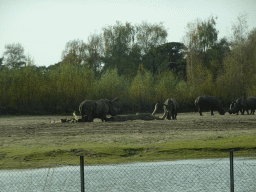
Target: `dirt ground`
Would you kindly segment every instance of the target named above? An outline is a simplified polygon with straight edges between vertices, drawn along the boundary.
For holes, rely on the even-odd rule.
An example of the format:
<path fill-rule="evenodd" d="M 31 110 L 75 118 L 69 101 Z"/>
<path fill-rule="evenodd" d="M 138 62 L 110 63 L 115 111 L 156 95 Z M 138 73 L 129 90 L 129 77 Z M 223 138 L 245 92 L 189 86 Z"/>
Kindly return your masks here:
<path fill-rule="evenodd" d="M 157 120 L 147 121 L 139 120 L 120 122 L 103 122 L 99 119 L 95 119 L 94 122 L 60 123 L 52 123 L 61 120 L 59 119 L 71 118 L 71 116 L 0 116 L 0 133 L 1 137 L 11 137 L 15 136 L 19 137 L 40 136 L 74 136 L 81 135 L 104 134 L 114 134 L 137 133 L 163 133 L 172 131 L 175 132 L 188 131 L 196 132 L 201 131 L 205 132 L 210 131 L 217 131 L 221 136 L 221 133 L 225 134 L 230 133 L 235 131 L 239 135 L 244 133 L 245 135 L 256 134 L 256 115 L 239 115 L 231 114 L 219 115 L 216 111 L 214 116 L 210 116 L 210 112 L 204 112 L 203 116 L 199 116 L 199 113 L 193 112 L 189 113 L 179 113 L 176 120 Z M 162 114 L 156 114 L 160 116 Z"/>

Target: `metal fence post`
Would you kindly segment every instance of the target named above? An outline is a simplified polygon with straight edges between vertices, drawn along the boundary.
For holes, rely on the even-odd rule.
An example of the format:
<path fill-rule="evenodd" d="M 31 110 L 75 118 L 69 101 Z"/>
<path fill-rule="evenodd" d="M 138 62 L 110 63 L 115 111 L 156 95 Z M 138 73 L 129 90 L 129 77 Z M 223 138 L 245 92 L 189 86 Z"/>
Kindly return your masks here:
<path fill-rule="evenodd" d="M 230 152 L 230 186 L 231 192 L 234 192 L 234 173 L 233 158 L 233 153 L 234 149 L 231 149 Z"/>
<path fill-rule="evenodd" d="M 85 192 L 84 187 L 84 156 L 80 156 L 80 170 L 81 184 L 81 192 Z"/>

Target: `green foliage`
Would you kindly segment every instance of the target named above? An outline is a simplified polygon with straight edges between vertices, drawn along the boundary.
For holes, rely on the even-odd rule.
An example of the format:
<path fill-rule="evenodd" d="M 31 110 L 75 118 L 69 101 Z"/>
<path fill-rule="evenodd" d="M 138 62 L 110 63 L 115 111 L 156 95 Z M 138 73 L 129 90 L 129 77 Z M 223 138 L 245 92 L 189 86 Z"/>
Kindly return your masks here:
<path fill-rule="evenodd" d="M 116 97 L 123 98 L 127 95 L 129 82 L 125 78 L 124 76 L 119 76 L 116 68 L 112 70 L 107 70 L 101 77 L 98 81 L 95 81 L 94 86 L 93 86 L 95 90 L 94 95 L 94 99 L 99 99 L 106 98 L 111 100 L 115 98 Z"/>
<path fill-rule="evenodd" d="M 189 23 L 187 27 L 187 32 L 184 38 L 184 43 L 187 48 L 186 56 L 187 66 L 187 80 L 188 84 L 192 87 L 194 97 L 205 94 L 212 95 L 217 93 L 215 89 L 215 82 L 218 76 L 220 76 L 221 72 L 223 68 L 223 60 L 225 56 L 229 49 L 227 41 L 225 38 L 221 39 L 218 43 L 218 32 L 215 27 L 217 18 L 210 17 L 207 21 L 202 21 L 198 20 L 194 23 Z"/>
<path fill-rule="evenodd" d="M 62 58 L 63 62 L 78 66 L 82 64 L 85 60 L 87 56 L 86 52 L 87 48 L 86 44 L 81 40 L 75 40 L 71 41 L 68 41 L 70 42 L 66 43 L 65 49 L 62 53 Z"/>
<path fill-rule="evenodd" d="M 145 68 L 152 72 L 153 76 L 156 74 L 161 65 L 165 63 L 167 63 L 166 60 L 168 53 L 167 54 L 163 54 L 160 46 L 166 42 L 167 32 L 162 23 L 158 24 L 150 24 L 146 22 L 142 22 L 142 24 L 138 26 L 137 27 L 138 32 L 137 37 L 138 44 L 141 49 L 142 53 L 142 63 L 144 64 Z"/>
<path fill-rule="evenodd" d="M 25 108 L 30 108 L 37 103 L 37 102 L 40 98 L 40 88 L 38 85 L 41 83 L 43 83 L 41 77 L 42 77 L 39 71 L 33 66 L 28 66 L 24 67 L 20 68 L 22 69 L 13 68 L 9 70 L 7 69 L 1 71 L 1 76 L 2 84 L 1 82 L 4 98 L 5 96 L 6 100 L 3 100 L 2 103 L 3 105 L 16 106 L 18 105 L 25 110 Z"/>
<path fill-rule="evenodd" d="M 198 35 L 199 41 L 200 49 L 205 52 L 208 49 L 206 48 L 211 48 L 215 43 L 217 40 L 218 36 L 218 32 L 216 28 L 215 29 L 216 21 L 217 17 L 215 18 L 211 16 L 208 20 L 208 21 L 199 22 L 199 23 L 197 26 Z"/>
<path fill-rule="evenodd" d="M 62 64 L 58 69 L 49 72 L 50 77 L 51 81 L 50 82 L 52 90 L 51 91 L 54 95 L 53 100 L 59 112 L 65 112 L 73 110 L 78 106 L 81 101 L 85 99 L 89 99 L 93 97 L 93 93 L 94 75 L 93 70 L 89 69 L 85 66 L 76 66 L 69 64 Z"/>
<path fill-rule="evenodd" d="M 129 62 L 129 55 L 132 54 L 131 51 L 135 51 L 132 46 L 137 46 L 134 44 L 135 32 L 135 27 L 131 25 L 131 23 L 126 22 L 125 24 L 121 24 L 123 23 L 116 21 L 116 25 L 103 28 L 103 40 L 105 47 L 103 60 L 105 64 L 103 68 L 103 71 L 105 71 L 112 68 L 117 68 L 119 75 L 122 75 L 127 74 L 127 71 L 130 65 L 135 64 Z"/>
<path fill-rule="evenodd" d="M 243 96 L 243 92 L 244 88 L 242 80 L 243 79 L 243 75 L 240 67 L 238 67 L 239 65 L 239 63 L 233 55 L 230 55 L 226 57 L 223 64 L 224 64 L 224 72 L 222 76 L 218 79 L 218 83 L 219 87 L 222 91 L 225 90 L 223 97 L 232 99 L 233 100 Z"/>
<path fill-rule="evenodd" d="M 185 108 L 186 109 L 188 105 L 192 103 L 193 106 L 195 98 L 191 95 L 192 91 L 191 87 L 189 86 L 188 85 L 184 80 L 181 80 L 177 82 L 176 89 L 176 93 L 175 98 L 177 99 L 181 106 L 181 108 Z"/>
<path fill-rule="evenodd" d="M 137 104 L 143 105 L 143 104 L 147 103 L 151 103 L 154 99 L 154 87 L 153 76 L 150 72 L 146 71 L 141 67 L 140 66 L 140 70 L 138 70 L 137 74 L 132 81 L 129 90 L 129 96 L 131 101 Z"/>
<path fill-rule="evenodd" d="M 160 101 L 162 104 L 168 98 L 176 98 L 177 94 L 176 93 L 176 88 L 178 81 L 177 77 L 171 72 L 173 71 L 166 71 L 168 72 L 163 72 L 158 74 L 156 78 L 158 79 L 155 86 L 156 93 L 155 98 L 155 102 Z"/>
<path fill-rule="evenodd" d="M 226 55 L 223 61 L 223 70 L 217 79 L 217 85 L 221 91 L 224 98 L 233 100 L 238 98 L 244 95 L 247 96 L 252 96 L 256 95 L 255 84 L 256 62 L 255 58 L 256 48 L 256 29 L 252 30 L 247 36 L 246 29 L 246 21 L 244 16 L 239 16 L 237 25 L 233 25 L 233 35 L 232 39 L 233 39 L 231 43 L 232 47 L 231 51 Z"/>
<path fill-rule="evenodd" d="M 123 25 L 121 22 L 117 21 L 115 25 L 106 27 L 103 28 L 102 40 L 103 46 L 103 53 L 102 60 L 104 64 L 103 71 L 113 68 L 117 68 L 119 75 L 123 75 L 133 77 L 135 76 L 138 68 L 139 64 L 143 63 L 146 68 L 150 70 L 154 75 L 157 71 L 158 64 L 162 62 L 157 47 L 163 44 L 166 40 L 167 35 L 167 31 L 164 27 L 162 23 L 158 24 L 152 24 L 144 22 L 138 25 L 133 25 L 127 22 Z"/>
<path fill-rule="evenodd" d="M 24 54 L 24 49 L 20 43 L 14 44 L 16 43 L 12 44 L 5 45 L 5 48 L 6 50 L 3 55 L 5 56 L 4 60 L 4 64 L 9 67 L 12 68 L 18 68 L 24 65 L 25 65 L 26 61 L 26 56 Z"/>

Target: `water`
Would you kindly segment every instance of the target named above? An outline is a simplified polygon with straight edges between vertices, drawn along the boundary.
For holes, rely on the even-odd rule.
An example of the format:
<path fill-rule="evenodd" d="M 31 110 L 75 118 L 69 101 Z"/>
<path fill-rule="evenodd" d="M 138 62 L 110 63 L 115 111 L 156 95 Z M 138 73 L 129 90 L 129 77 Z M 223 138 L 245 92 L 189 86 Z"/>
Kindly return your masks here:
<path fill-rule="evenodd" d="M 169 161 L 157 162 L 117 164 L 98 165 L 90 166 L 85 166 L 85 191 L 105 192 L 106 191 L 117 192 L 121 191 L 132 192 L 138 191 L 153 192 L 157 191 L 176 192 L 187 191 L 191 192 L 196 191 L 215 191 L 222 192 L 230 191 L 230 170 L 229 159 L 189 160 Z M 33 191 L 38 192 L 46 191 L 49 192 L 58 191 L 77 192 L 81 191 L 80 180 L 80 166 L 68 166 L 66 167 L 34 169 L 18 170 L 0 170 L 0 191 L 25 192 Z M 234 160 L 235 192 L 256 192 L 256 160 L 235 159 Z"/>

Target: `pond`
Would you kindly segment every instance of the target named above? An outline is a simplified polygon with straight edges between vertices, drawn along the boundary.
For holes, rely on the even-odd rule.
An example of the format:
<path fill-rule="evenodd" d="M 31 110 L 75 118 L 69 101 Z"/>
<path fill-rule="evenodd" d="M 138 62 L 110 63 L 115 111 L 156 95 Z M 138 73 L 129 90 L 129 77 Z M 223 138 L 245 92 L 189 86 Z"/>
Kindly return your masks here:
<path fill-rule="evenodd" d="M 188 191 L 215 191 L 222 192 L 230 191 L 230 167 L 228 158 L 222 159 L 185 160 L 172 161 L 152 162 L 142 162 L 119 164 L 92 165 L 84 167 L 85 173 L 85 191 L 106 192 L 104 191 L 118 192 L 120 191 L 133 192 L 143 191 L 147 192 L 164 191 L 168 192 L 171 191 L 175 192 Z M 73 192 L 77 192 L 81 191 L 80 178 L 80 166 L 67 166 L 63 167 L 18 170 L 0 170 L 0 185 L 1 191 L 24 192 L 62 191 Z M 246 192 L 256 192 L 256 160 L 234 158 L 235 192 Z"/>

